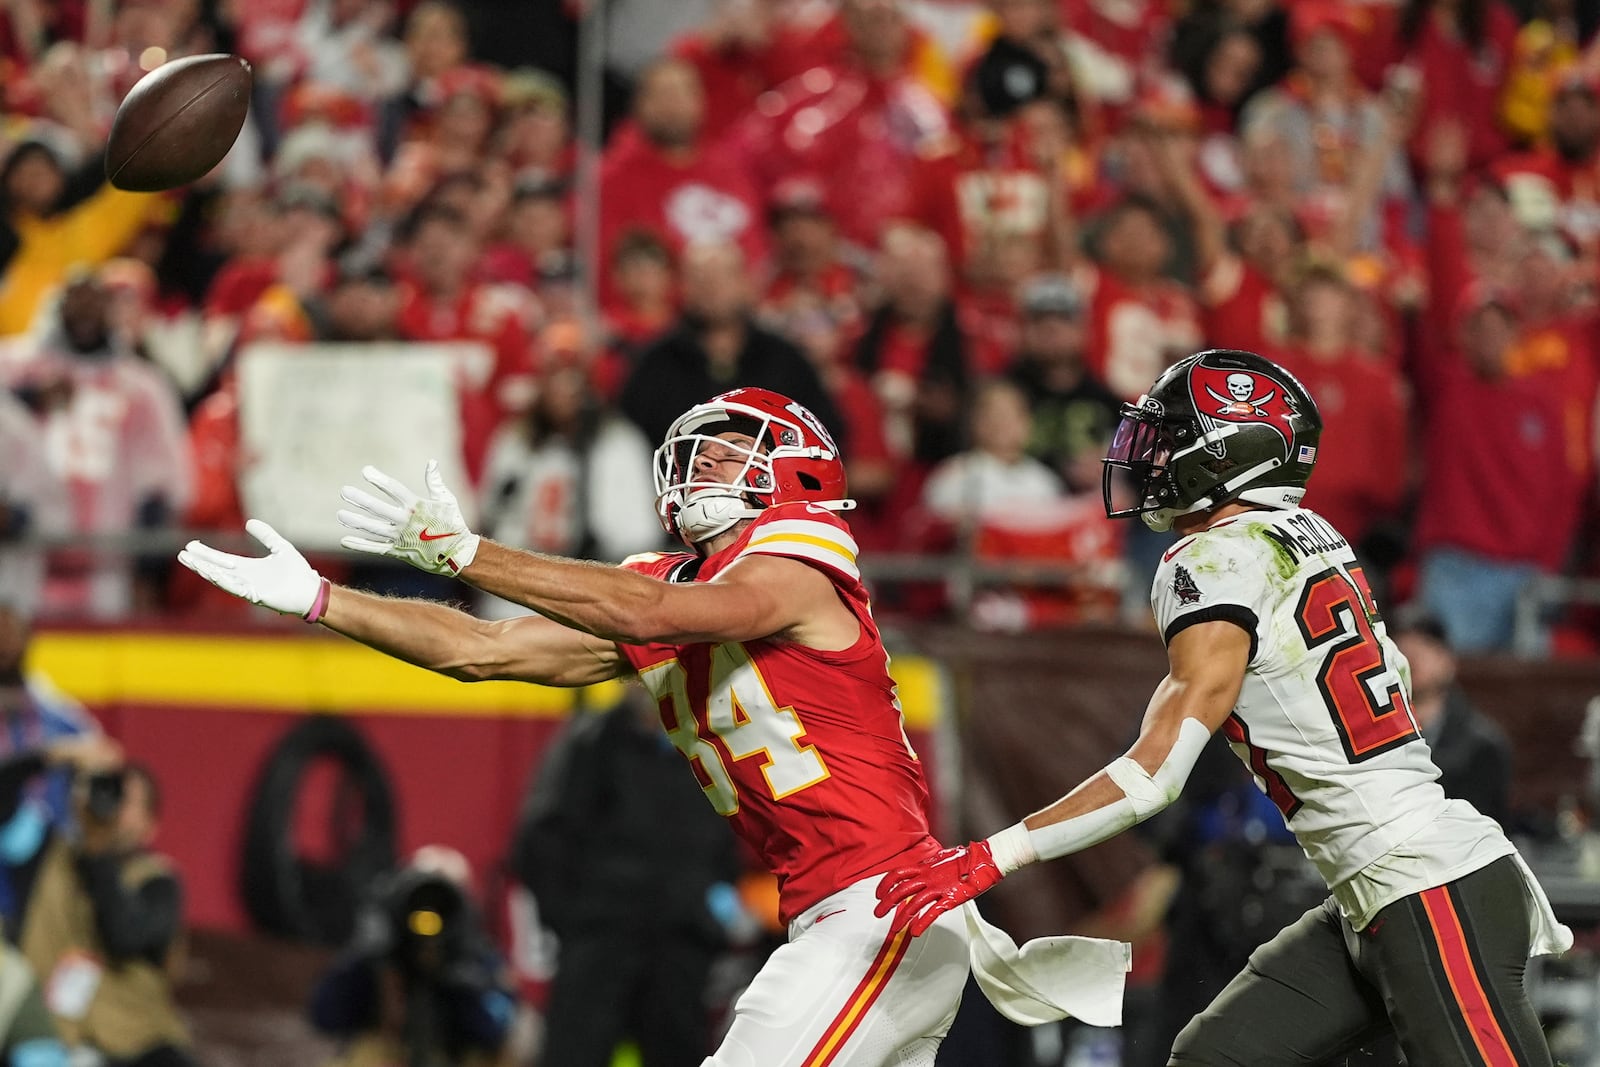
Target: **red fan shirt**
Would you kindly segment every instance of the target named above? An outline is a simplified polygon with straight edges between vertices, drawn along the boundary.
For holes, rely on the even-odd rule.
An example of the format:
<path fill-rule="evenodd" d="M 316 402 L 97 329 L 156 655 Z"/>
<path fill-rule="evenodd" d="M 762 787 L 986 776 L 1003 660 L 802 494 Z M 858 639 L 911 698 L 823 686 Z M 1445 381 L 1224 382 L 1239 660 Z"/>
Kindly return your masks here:
<path fill-rule="evenodd" d="M 1198 347 L 1201 331 L 1197 306 L 1186 288 L 1167 278 L 1143 287 L 1132 287 L 1107 271 L 1093 268 L 1084 272 L 1083 289 L 1092 294 L 1089 351 L 1091 372 L 1122 398 L 1132 400 L 1143 394 L 1169 364 Z"/>

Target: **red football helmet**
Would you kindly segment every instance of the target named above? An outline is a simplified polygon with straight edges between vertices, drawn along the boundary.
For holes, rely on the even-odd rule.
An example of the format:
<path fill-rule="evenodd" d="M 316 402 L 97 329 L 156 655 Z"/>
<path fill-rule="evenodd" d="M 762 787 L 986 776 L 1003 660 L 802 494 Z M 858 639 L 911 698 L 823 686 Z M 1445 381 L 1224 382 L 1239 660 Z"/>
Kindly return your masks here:
<path fill-rule="evenodd" d="M 800 500 L 833 510 L 852 510 L 856 503 L 846 498 L 846 471 L 835 442 L 821 422 L 804 406 L 776 392 L 755 387 L 729 391 L 690 409 L 673 422 L 662 445 L 656 451 L 654 469 L 658 513 L 665 528 L 692 546 L 723 532 L 742 519 L 757 517 L 766 507 Z M 744 455 L 744 466 L 731 482 L 694 479 L 693 461 L 704 445 L 710 441 Z M 749 447 L 716 437 L 729 431 L 745 434 L 755 442 Z"/>

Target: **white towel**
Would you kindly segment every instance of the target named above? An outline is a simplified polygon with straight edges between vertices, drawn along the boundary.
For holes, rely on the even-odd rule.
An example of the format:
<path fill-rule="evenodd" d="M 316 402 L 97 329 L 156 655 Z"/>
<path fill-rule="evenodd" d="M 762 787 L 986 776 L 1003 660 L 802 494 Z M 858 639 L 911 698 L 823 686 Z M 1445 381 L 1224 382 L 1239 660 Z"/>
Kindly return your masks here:
<path fill-rule="evenodd" d="M 968 926 L 970 963 L 975 978 L 990 1003 L 1005 1017 L 1021 1025 L 1034 1026 L 1073 1017 L 1091 1025 L 1107 1027 L 1121 1025 L 1125 976 L 1132 966 L 1131 945 L 1118 941 L 1072 936 L 1047 937 L 1029 941 L 1019 949 L 1008 934 L 984 921 L 970 901 L 963 909 Z"/>
<path fill-rule="evenodd" d="M 1523 876 L 1531 898 L 1530 956 L 1555 955 L 1563 953 L 1572 947 L 1575 940 L 1571 930 L 1557 919 L 1546 894 L 1520 853 L 1512 854 Z"/>

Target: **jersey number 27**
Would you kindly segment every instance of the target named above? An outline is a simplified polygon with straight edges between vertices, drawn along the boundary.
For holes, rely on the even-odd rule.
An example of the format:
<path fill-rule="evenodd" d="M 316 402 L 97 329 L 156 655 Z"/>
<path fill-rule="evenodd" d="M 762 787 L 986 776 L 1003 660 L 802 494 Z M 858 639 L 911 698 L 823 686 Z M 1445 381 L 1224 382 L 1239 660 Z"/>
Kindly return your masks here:
<path fill-rule="evenodd" d="M 1379 617 L 1362 569 L 1353 567 L 1348 574 L 1332 567 L 1308 579 L 1294 616 L 1309 652 L 1327 649 L 1316 682 L 1332 716 L 1346 755 L 1351 763 L 1364 761 L 1413 740 L 1419 735 L 1397 672 L 1389 665 L 1371 624 Z"/>

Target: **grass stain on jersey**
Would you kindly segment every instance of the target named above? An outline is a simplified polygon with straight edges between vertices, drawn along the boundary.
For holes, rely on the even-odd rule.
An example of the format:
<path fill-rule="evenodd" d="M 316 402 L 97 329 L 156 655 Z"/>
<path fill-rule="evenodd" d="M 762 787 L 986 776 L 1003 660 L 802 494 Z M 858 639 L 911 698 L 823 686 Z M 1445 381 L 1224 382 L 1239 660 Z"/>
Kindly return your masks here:
<path fill-rule="evenodd" d="M 1299 568 L 1298 562 L 1285 546 L 1276 539 L 1268 535 L 1266 525 L 1253 525 L 1252 532 L 1272 548 L 1274 564 L 1281 580 L 1288 581 L 1294 578 Z"/>

